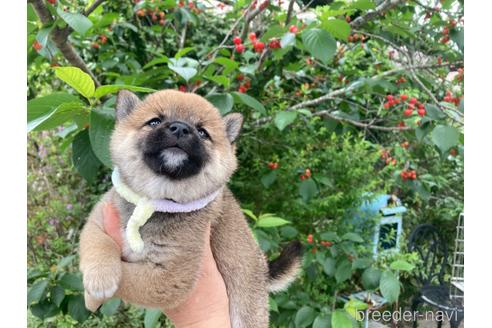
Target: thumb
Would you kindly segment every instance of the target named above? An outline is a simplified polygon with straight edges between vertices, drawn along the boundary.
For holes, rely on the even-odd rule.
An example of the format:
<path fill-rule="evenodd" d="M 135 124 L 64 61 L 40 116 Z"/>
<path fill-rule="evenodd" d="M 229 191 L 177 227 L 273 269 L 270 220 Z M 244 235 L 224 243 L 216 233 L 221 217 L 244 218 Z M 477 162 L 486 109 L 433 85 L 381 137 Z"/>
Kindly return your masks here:
<path fill-rule="evenodd" d="M 117 209 L 110 203 L 106 202 L 103 206 L 103 226 L 106 233 L 122 248 L 122 243 L 123 245 L 122 239 L 120 221 L 120 217 Z"/>

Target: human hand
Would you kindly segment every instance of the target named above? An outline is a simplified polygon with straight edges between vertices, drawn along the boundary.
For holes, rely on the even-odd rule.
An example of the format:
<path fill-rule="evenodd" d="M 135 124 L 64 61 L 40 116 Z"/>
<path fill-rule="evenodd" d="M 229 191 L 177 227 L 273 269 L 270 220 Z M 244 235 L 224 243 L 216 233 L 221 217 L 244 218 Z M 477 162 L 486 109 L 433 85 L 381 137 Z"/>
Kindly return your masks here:
<path fill-rule="evenodd" d="M 167 310 L 163 311 L 170 320 L 172 321 L 176 328 L 181 328 L 230 327 L 229 304 L 225 284 L 221 275 L 217 268 L 210 244 L 210 224 L 204 237 L 204 256 L 202 262 L 200 276 L 194 289 L 186 300 L 179 306 L 171 310 Z M 103 223 L 105 232 L 122 248 L 122 239 L 120 225 L 120 218 L 117 209 L 109 203 L 105 203 L 103 207 Z"/>

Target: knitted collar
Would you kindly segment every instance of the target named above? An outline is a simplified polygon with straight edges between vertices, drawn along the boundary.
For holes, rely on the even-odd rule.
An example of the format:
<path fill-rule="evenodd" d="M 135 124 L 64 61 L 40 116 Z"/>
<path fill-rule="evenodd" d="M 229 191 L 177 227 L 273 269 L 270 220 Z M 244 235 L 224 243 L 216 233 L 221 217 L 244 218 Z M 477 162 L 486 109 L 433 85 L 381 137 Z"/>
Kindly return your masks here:
<path fill-rule="evenodd" d="M 112 182 L 115 189 L 119 195 L 132 204 L 137 205 L 127 224 L 126 231 L 126 236 L 130 247 L 133 251 L 140 252 L 143 250 L 144 244 L 139 232 L 139 228 L 144 225 L 154 212 L 181 213 L 186 213 L 198 210 L 203 208 L 213 201 L 221 192 L 222 187 L 211 194 L 200 199 L 185 203 L 180 203 L 166 199 L 149 199 L 139 195 L 132 190 L 122 181 L 117 167 L 115 167 L 112 174 Z"/>

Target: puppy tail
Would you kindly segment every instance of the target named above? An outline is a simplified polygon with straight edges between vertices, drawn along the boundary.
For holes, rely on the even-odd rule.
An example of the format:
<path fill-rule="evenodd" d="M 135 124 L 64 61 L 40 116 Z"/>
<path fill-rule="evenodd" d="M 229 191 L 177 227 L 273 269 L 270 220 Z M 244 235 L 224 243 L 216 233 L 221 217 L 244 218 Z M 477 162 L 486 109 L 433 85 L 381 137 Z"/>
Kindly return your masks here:
<path fill-rule="evenodd" d="M 284 248 L 278 258 L 268 263 L 269 270 L 268 285 L 268 291 L 274 293 L 286 289 L 296 278 L 300 270 L 302 262 L 302 244 L 298 241 L 292 241 Z"/>

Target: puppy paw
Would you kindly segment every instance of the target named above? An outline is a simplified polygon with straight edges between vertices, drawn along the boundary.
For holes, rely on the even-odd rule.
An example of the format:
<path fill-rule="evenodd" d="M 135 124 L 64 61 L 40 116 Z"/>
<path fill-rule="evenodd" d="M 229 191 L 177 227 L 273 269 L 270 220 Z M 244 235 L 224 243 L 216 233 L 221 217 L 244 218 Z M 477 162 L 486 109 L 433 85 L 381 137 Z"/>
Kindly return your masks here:
<path fill-rule="evenodd" d="M 99 266 L 91 268 L 87 270 L 83 273 L 83 282 L 85 290 L 89 295 L 98 300 L 102 300 L 110 298 L 114 295 L 118 288 L 121 277 L 121 268 L 118 266 L 113 266 L 104 264 Z"/>
<path fill-rule="evenodd" d="M 103 303 L 103 300 L 99 299 L 97 299 L 92 296 L 86 291 L 84 293 L 85 306 L 88 310 L 92 312 L 96 312 Z"/>

